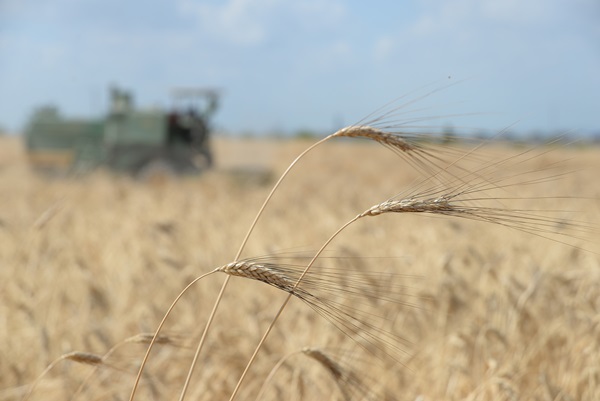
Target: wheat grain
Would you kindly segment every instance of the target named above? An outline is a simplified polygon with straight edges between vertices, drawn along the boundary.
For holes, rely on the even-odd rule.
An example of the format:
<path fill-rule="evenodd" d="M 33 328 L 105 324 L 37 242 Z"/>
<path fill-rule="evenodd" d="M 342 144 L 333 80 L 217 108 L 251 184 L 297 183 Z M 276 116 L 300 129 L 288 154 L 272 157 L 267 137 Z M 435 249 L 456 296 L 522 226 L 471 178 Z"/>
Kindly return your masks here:
<path fill-rule="evenodd" d="M 100 356 L 93 354 L 85 352 L 74 351 L 62 355 L 49 364 L 30 386 L 21 401 L 26 401 L 32 396 L 33 392 L 38 385 L 45 376 L 60 362 L 65 360 L 69 360 L 75 362 L 85 364 L 96 367 L 102 365 L 104 362 L 104 358 Z"/>
<path fill-rule="evenodd" d="M 369 139 L 377 142 L 383 145 L 388 146 L 403 152 L 413 152 L 419 150 L 417 146 L 408 142 L 403 136 L 402 133 L 388 132 L 369 126 L 360 126 L 349 126 L 341 129 L 332 135 L 332 137 L 338 137 L 361 138 Z"/>
<path fill-rule="evenodd" d="M 279 269 L 275 265 L 271 264 L 268 265 L 247 260 L 243 261 L 233 262 L 218 268 L 215 271 L 223 272 L 229 275 L 247 278 L 263 282 L 289 293 L 294 291 L 293 290 L 295 282 L 291 280 Z"/>
<path fill-rule="evenodd" d="M 83 352 L 74 351 L 70 353 L 66 354 L 61 357 L 63 359 L 70 360 L 76 362 L 93 366 L 97 366 L 103 364 L 103 357 L 94 354 Z"/>
<path fill-rule="evenodd" d="M 160 335 L 153 339 L 155 333 L 141 333 L 125 340 L 125 342 L 148 344 L 154 340 L 154 343 L 159 344 L 164 344 L 162 345 L 171 344 L 169 345 L 175 344 L 175 340 L 170 336 Z"/>
<path fill-rule="evenodd" d="M 385 390 L 375 390 L 374 386 L 367 385 L 367 383 L 373 384 L 367 372 L 361 372 L 359 376 L 353 367 L 335 359 L 330 355 L 321 349 L 313 347 L 304 347 L 300 352 L 320 364 L 334 379 L 342 395 L 345 400 L 359 399 L 364 400 L 374 400 L 389 399 L 389 394 L 384 394 Z"/>
<path fill-rule="evenodd" d="M 302 348 L 302 353 L 315 360 L 321 364 L 336 380 L 341 380 L 345 375 L 341 366 L 337 363 L 331 358 L 322 351 L 320 349 L 308 347 Z"/>
<path fill-rule="evenodd" d="M 440 146 L 435 146 L 433 142 L 419 140 L 425 137 L 422 135 L 405 132 L 396 131 L 392 129 L 386 130 L 367 125 L 354 125 L 340 129 L 329 137 L 332 138 L 339 138 L 343 137 L 352 138 L 361 138 L 373 141 L 385 147 L 395 153 L 402 158 L 418 172 L 422 174 L 432 175 L 436 174 L 441 181 L 445 180 L 444 175 L 453 175 L 446 171 L 453 161 L 460 157 L 472 159 L 474 154 L 465 154 L 464 150 L 460 148 L 455 148 L 447 144 Z M 462 141 L 464 147 L 467 141 Z"/>
<path fill-rule="evenodd" d="M 460 213 L 459 209 L 450 203 L 448 197 L 444 196 L 432 199 L 423 199 L 423 200 L 412 198 L 397 200 L 392 199 L 385 201 L 370 208 L 366 211 L 360 214 L 361 217 L 368 216 L 375 216 L 386 213 L 426 213 L 443 214 Z"/>

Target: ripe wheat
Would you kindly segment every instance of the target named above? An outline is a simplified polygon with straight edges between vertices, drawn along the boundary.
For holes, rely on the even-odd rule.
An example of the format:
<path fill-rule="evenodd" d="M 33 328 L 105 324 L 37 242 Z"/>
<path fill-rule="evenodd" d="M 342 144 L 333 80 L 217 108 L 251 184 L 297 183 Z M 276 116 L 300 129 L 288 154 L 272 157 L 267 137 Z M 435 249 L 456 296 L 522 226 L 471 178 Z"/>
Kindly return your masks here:
<path fill-rule="evenodd" d="M 154 344 L 177 345 L 175 339 L 159 334 L 164 323 L 177 303 L 190 287 L 201 279 L 214 273 L 225 273 L 227 277 L 203 332 L 179 400 L 184 399 L 194 369 L 229 277 L 238 277 L 262 282 L 288 294 L 287 298 L 261 340 L 231 395 L 231 401 L 235 396 L 262 345 L 290 297 L 296 297 L 330 322 L 365 350 L 379 358 L 389 357 L 401 364 L 410 341 L 398 334 L 396 328 L 386 323 L 388 317 L 376 312 L 386 304 L 393 307 L 384 310 L 402 311 L 403 307 L 419 306 L 405 286 L 406 277 L 391 272 L 355 272 L 343 268 L 319 265 L 316 261 L 322 262 L 321 253 L 349 226 L 366 217 L 376 217 L 391 214 L 418 213 L 475 220 L 495 224 L 545 237 L 580 248 L 579 240 L 595 230 L 594 225 L 581 223 L 549 210 L 547 215 L 538 205 L 528 208 L 510 205 L 510 201 L 538 201 L 544 198 L 511 197 L 504 194 L 508 190 L 541 183 L 561 177 L 551 169 L 540 168 L 522 169 L 526 163 L 539 155 L 524 151 L 508 158 L 483 161 L 476 156 L 481 147 L 462 149 L 460 145 L 433 143 L 436 141 L 420 141 L 421 135 L 405 133 L 398 129 L 377 127 L 373 121 L 341 129 L 312 146 L 295 159 L 276 184 L 255 218 L 234 260 L 195 279 L 177 296 L 153 334 L 140 334 L 122 342 L 149 344 L 131 392 L 130 400 L 134 399 L 137 386 Z M 401 155 L 425 177 L 410 188 L 359 213 L 332 235 L 314 255 L 290 262 L 276 257 L 240 258 L 246 242 L 263 211 L 281 182 L 291 169 L 306 153 L 327 140 L 340 137 L 366 139 L 380 144 Z M 338 384 L 345 398 L 350 399 L 356 395 L 347 388 L 361 382 L 356 375 L 329 355 L 316 348 L 306 348 L 302 352 L 325 368 Z M 47 368 L 40 378 L 59 361 L 66 360 L 98 367 L 107 365 L 105 360 L 112 350 L 103 356 L 78 352 L 65 354 Z M 35 224 L 43 228 L 56 211 L 52 209 Z M 379 121 L 381 125 L 394 114 L 386 113 Z"/>

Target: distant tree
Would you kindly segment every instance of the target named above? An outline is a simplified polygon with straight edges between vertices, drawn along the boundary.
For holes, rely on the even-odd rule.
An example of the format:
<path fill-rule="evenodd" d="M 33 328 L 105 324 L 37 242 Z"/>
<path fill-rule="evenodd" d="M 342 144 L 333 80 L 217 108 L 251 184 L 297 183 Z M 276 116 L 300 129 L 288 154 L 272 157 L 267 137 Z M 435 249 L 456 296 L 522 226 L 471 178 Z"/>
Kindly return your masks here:
<path fill-rule="evenodd" d="M 442 135 L 442 143 L 445 144 L 449 144 L 456 141 L 457 140 L 454 129 L 452 125 L 448 125 L 444 127 Z"/>
<path fill-rule="evenodd" d="M 309 140 L 313 140 L 317 138 L 318 134 L 314 131 L 307 129 L 301 129 L 296 132 L 294 136 L 296 139 Z"/>

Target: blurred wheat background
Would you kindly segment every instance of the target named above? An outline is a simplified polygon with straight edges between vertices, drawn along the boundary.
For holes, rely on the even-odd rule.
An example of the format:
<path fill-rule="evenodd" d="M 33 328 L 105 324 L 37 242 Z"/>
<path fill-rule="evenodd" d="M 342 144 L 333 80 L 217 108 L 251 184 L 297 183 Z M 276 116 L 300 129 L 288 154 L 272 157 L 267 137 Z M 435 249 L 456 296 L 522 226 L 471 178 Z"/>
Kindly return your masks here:
<path fill-rule="evenodd" d="M 265 388 L 263 400 L 339 400 L 349 394 L 357 400 L 375 393 L 388 400 L 599 400 L 600 392 L 600 259 L 597 254 L 503 227 L 452 218 L 404 215 L 359 221 L 333 242 L 326 261 L 349 271 L 393 272 L 414 294 L 410 307 L 380 310 L 396 332 L 410 341 L 402 364 L 368 359 L 355 344 L 305 305 L 294 299 L 268 340 L 240 393 L 240 399 L 253 400 L 275 363 L 288 356 Z M 87 176 L 56 179 L 38 175 L 30 171 L 21 143 L 15 138 L 0 138 L 0 400 L 21 400 L 38 375 L 60 356 L 77 350 L 104 357 L 95 367 L 70 359 L 61 360 L 36 386 L 30 400 L 88 399 L 126 400 L 148 342 L 138 335 L 152 332 L 176 295 L 194 278 L 232 260 L 247 229 L 274 180 L 263 174 L 256 180 L 232 171 L 250 171 L 249 165 L 278 174 L 311 142 L 219 139 L 214 143 L 218 168 L 196 177 L 158 177 L 142 182 L 100 171 Z M 346 220 L 408 187 L 418 174 L 402 160 L 382 147 L 360 142 L 341 141 L 324 145 L 304 159 L 282 186 L 253 234 L 243 257 L 315 250 Z M 259 339 L 285 294 L 261 283 L 235 278 L 225 297 L 192 381 L 189 400 L 226 400 Z M 203 280 L 186 295 L 166 324 L 164 342 L 152 353 L 138 399 L 174 399 L 181 386 L 223 277 L 215 274 Z M 575 205 L 586 221 L 600 221 L 599 149 L 581 147 L 536 158 L 539 168 L 570 158 L 563 172 L 578 172 L 528 189 L 520 196 L 569 195 L 582 200 Z M 353 373 L 352 380 L 340 384 L 316 362 L 297 352 L 306 346 L 321 349 Z M 555 199 L 555 209 L 574 208 Z"/>

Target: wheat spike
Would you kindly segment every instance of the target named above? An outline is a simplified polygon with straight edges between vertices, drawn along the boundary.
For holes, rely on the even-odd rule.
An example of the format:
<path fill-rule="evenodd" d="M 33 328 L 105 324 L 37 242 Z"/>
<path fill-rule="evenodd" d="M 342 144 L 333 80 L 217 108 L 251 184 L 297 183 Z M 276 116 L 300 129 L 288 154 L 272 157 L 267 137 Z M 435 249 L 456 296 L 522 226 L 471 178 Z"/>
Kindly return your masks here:
<path fill-rule="evenodd" d="M 86 352 L 74 351 L 62 355 L 47 366 L 45 370 L 41 373 L 31 385 L 22 399 L 22 401 L 28 401 L 37 385 L 41 382 L 42 378 L 60 362 L 65 360 L 69 360 L 75 362 L 89 365 L 94 366 L 99 366 L 104 364 L 104 358 L 95 354 L 88 353 Z"/>
<path fill-rule="evenodd" d="M 274 265 L 270 264 L 269 265 L 246 260 L 246 261 L 233 262 L 218 268 L 215 271 L 223 272 L 229 275 L 247 278 L 263 282 L 273 286 L 289 293 L 293 292 L 295 282 L 286 276 L 282 271 L 277 269 Z"/>
<path fill-rule="evenodd" d="M 450 198 L 445 196 L 440 196 L 440 197 L 422 200 L 414 198 L 409 198 L 398 200 L 387 200 L 370 208 L 361 214 L 360 217 L 369 216 L 376 216 L 385 213 L 436 213 L 440 214 L 457 213 L 461 211 L 460 209 L 450 203 Z"/>
<path fill-rule="evenodd" d="M 308 357 L 316 361 L 332 375 L 342 395 L 344 400 L 350 400 L 359 398 L 365 400 L 381 399 L 380 397 L 371 390 L 363 381 L 366 377 L 359 378 L 350 368 L 343 366 L 320 349 L 309 347 L 304 347 L 301 352 Z"/>
<path fill-rule="evenodd" d="M 387 290 L 373 285 L 363 277 L 364 273 L 358 275 L 346 270 L 326 269 L 316 266 L 316 270 L 310 271 L 299 281 L 306 266 L 286 263 L 280 260 L 275 263 L 269 262 L 264 257 L 259 261 L 249 259 L 230 263 L 214 270 L 231 275 L 263 282 L 286 292 L 302 301 L 374 356 L 386 355 L 401 363 L 406 351 L 400 344 L 407 345 L 411 342 L 391 330 L 384 328 L 377 314 L 373 314 L 369 306 L 363 302 L 375 300 L 401 305 L 411 305 L 397 297 L 406 288 L 393 284 Z M 361 303 L 358 308 L 338 299 L 339 294 L 346 299 L 354 299 Z M 341 276 L 348 282 L 340 281 Z"/>
<path fill-rule="evenodd" d="M 130 343 L 134 343 L 149 344 L 153 339 L 154 333 L 141 333 L 127 339 L 124 341 Z M 174 342 L 172 338 L 168 336 L 162 335 L 158 335 L 154 341 L 154 343 L 159 344 L 173 344 Z"/>
<path fill-rule="evenodd" d="M 386 145 L 405 152 L 415 151 L 418 148 L 411 144 L 398 133 L 387 132 L 379 129 L 364 125 L 359 125 L 357 126 L 351 126 L 340 129 L 331 136 L 336 137 L 367 138 L 375 141 L 381 144 Z"/>
<path fill-rule="evenodd" d="M 75 351 L 63 355 L 61 358 L 70 360 L 76 362 L 94 366 L 101 365 L 103 362 L 103 357 L 94 354 L 83 352 Z"/>
<path fill-rule="evenodd" d="M 323 352 L 321 350 L 314 348 L 306 347 L 302 349 L 302 353 L 318 362 L 329 371 L 332 376 L 338 381 L 344 377 L 344 372 L 340 365 Z"/>

